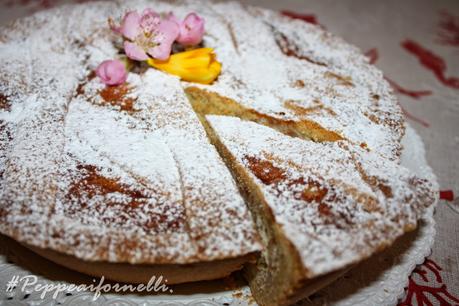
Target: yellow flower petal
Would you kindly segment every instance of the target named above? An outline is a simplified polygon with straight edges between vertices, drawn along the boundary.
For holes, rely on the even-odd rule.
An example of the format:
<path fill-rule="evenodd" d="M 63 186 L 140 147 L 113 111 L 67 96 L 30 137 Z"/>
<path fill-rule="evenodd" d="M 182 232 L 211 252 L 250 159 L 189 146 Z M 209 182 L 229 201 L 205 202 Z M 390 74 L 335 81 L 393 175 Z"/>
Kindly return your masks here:
<path fill-rule="evenodd" d="M 168 60 L 162 61 L 151 59 L 147 60 L 147 63 L 151 66 L 159 70 L 166 72 L 170 74 L 179 76 L 182 80 L 205 84 L 210 84 L 218 77 L 221 72 L 221 63 L 217 61 L 212 48 L 200 48 L 193 50 L 177 53 L 170 56 Z"/>

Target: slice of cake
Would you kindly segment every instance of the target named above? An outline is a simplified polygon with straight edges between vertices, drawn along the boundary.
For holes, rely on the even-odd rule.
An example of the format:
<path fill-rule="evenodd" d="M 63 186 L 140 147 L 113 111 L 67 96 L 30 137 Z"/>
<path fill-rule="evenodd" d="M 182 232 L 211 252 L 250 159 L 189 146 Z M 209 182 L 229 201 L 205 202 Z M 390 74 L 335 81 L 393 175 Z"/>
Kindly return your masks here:
<path fill-rule="evenodd" d="M 210 115 L 206 117 L 211 127 L 209 133 L 243 190 L 247 201 L 253 214 L 265 248 L 255 264 L 247 265 L 246 274 L 256 300 L 262 305 L 284 305 L 294 301 L 332 280 L 346 268 L 392 244 L 396 238 L 406 232 L 414 229 L 425 208 L 434 202 L 434 193 L 430 182 L 414 175 L 398 164 L 343 141 L 323 143 L 317 143 L 287 136 L 265 126 L 231 117 Z"/>

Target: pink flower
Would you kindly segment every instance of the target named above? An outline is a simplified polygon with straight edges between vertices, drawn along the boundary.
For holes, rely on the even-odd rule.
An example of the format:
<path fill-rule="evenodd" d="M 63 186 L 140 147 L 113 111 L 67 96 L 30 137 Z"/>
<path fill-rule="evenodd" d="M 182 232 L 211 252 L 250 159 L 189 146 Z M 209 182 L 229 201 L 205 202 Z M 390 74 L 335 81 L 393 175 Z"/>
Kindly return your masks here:
<path fill-rule="evenodd" d="M 105 84 L 110 86 L 123 84 L 127 78 L 127 73 L 125 65 L 121 61 L 117 60 L 106 60 L 99 65 L 96 70 L 96 74 L 101 80 Z"/>
<path fill-rule="evenodd" d="M 185 18 L 180 24 L 180 32 L 177 41 L 185 46 L 191 46 L 198 45 L 202 40 L 204 33 L 204 23 L 205 23 L 204 19 L 200 17 L 194 13 L 189 13 Z"/>
<path fill-rule="evenodd" d="M 172 45 L 178 36 L 180 30 L 178 24 L 168 19 L 162 19 L 160 15 L 151 9 L 145 9 L 141 15 L 135 11 L 128 12 L 124 17 L 120 26 L 116 27 L 111 22 L 111 26 L 114 31 L 123 35 L 126 40 L 124 43 L 124 48 L 127 56 L 134 60 L 142 61 L 147 60 L 150 56 L 156 59 L 165 60 L 169 58 L 171 51 Z"/>

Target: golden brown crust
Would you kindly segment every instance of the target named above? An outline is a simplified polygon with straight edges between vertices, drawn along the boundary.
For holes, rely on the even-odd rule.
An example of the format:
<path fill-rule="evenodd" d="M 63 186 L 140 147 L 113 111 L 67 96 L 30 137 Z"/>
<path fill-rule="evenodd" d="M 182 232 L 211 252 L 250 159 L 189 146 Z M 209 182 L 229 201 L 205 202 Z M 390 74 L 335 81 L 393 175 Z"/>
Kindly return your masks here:
<path fill-rule="evenodd" d="M 229 276 L 233 272 L 242 269 L 244 263 L 254 260 L 256 254 L 249 254 L 239 257 L 208 262 L 201 262 L 193 264 L 150 264 L 136 264 L 83 261 L 73 256 L 67 255 L 47 249 L 42 249 L 31 246 L 26 246 L 31 250 L 43 257 L 64 267 L 89 275 L 97 277 L 103 277 L 110 280 L 126 283 L 141 283 L 146 284 L 154 275 L 157 279 L 161 276 L 169 285 L 191 282 L 219 279 Z"/>
<path fill-rule="evenodd" d="M 235 271 L 240 270 L 245 262 L 255 260 L 256 254 L 249 254 L 236 258 L 221 260 L 205 263 L 179 265 L 169 264 L 147 265 L 134 265 L 122 263 L 94 262 L 81 260 L 73 256 L 67 255 L 47 249 L 38 248 L 21 244 L 6 236 L 0 234 L 0 252 L 5 255 L 10 260 L 30 271 L 35 274 L 42 275 L 51 279 L 55 278 L 55 275 L 64 275 L 66 270 L 60 270 L 59 267 L 63 267 L 92 276 L 118 282 L 127 283 L 140 283 L 147 284 L 154 275 L 156 280 L 161 276 L 162 282 L 170 285 L 191 282 L 217 279 L 225 277 Z M 78 274 L 72 275 L 76 279 L 72 279 L 73 282 L 79 281 Z M 55 266 L 47 261 L 49 261 L 60 266 Z M 48 271 L 51 267 L 53 271 Z"/>

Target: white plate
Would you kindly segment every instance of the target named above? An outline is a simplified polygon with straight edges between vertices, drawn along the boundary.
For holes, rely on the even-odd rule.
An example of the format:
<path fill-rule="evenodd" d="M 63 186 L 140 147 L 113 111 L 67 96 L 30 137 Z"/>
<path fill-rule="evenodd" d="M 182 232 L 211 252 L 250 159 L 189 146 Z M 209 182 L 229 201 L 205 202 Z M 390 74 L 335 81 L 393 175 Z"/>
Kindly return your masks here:
<path fill-rule="evenodd" d="M 91 283 L 91 279 L 74 272 L 62 268 L 31 254 L 25 258 L 18 258 L 19 262 L 24 262 L 21 266 L 6 262 L 5 252 L 11 252 L 13 246 L 3 242 L 2 248 L 5 249 L 0 256 L 0 304 L 5 305 L 149 305 L 175 306 L 182 305 L 204 306 L 223 305 L 255 305 L 247 287 L 239 281 L 231 285 L 224 281 L 205 282 L 174 287 L 174 293 L 162 295 L 104 294 L 93 303 L 93 293 L 72 293 L 72 295 L 60 294 L 55 300 L 49 293 L 42 300 L 39 292 L 32 292 L 28 295 L 18 287 L 10 292 L 6 292 L 6 284 L 14 276 L 21 276 L 35 273 L 36 268 L 41 271 L 48 271 L 38 278 L 38 283 L 43 284 L 80 282 L 85 279 Z M 396 305 L 398 299 L 402 297 L 410 275 L 417 264 L 421 264 L 426 256 L 430 254 L 435 234 L 435 226 L 433 208 L 427 211 L 421 226 L 417 231 L 406 235 L 386 251 L 371 258 L 350 271 L 334 283 L 315 294 L 311 298 L 298 304 L 307 305 Z M 436 182 L 436 178 L 426 161 L 424 147 L 421 139 L 413 129 L 408 126 L 403 142 L 402 164 L 422 176 L 427 177 Z M 234 289 L 227 289 L 230 285 Z"/>

